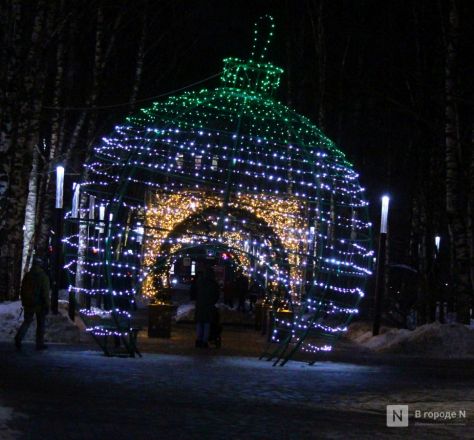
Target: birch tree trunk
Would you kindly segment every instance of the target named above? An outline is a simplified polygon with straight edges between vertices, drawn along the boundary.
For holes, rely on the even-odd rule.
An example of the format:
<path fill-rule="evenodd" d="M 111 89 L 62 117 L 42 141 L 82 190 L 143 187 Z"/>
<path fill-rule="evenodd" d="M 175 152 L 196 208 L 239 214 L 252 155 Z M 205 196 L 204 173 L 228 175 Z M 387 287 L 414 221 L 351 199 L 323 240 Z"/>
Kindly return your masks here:
<path fill-rule="evenodd" d="M 29 270 L 30 266 L 31 258 L 34 247 L 33 244 L 36 221 L 36 209 L 38 185 L 38 170 L 39 154 L 36 148 L 33 151 L 32 168 L 30 173 L 27 202 L 25 212 L 24 232 L 23 241 L 22 268 L 21 273 L 23 278 L 24 274 Z"/>

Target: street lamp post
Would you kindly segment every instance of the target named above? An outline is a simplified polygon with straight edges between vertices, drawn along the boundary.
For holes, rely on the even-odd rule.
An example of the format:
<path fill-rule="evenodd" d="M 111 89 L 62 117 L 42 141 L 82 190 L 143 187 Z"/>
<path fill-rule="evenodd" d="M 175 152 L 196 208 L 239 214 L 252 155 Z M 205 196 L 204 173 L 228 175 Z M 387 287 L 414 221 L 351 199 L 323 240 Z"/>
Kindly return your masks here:
<path fill-rule="evenodd" d="M 54 279 L 52 285 L 51 308 L 52 314 L 57 314 L 58 312 L 59 289 L 61 280 L 61 249 L 62 229 L 63 207 L 64 170 L 64 168 L 61 164 L 56 167 L 56 188 L 55 211 L 55 231 L 53 247 L 54 267 Z"/>
<path fill-rule="evenodd" d="M 433 265 L 432 272 L 432 280 L 434 284 L 433 289 L 436 295 L 437 299 L 439 299 L 436 304 L 437 308 L 435 311 L 435 319 L 438 319 L 440 323 L 444 323 L 445 319 L 444 298 L 443 292 L 440 283 L 439 273 L 440 265 L 439 259 L 441 239 L 440 235 L 436 235 L 434 240 L 435 244 L 435 248 Z"/>
<path fill-rule="evenodd" d="M 71 219 L 80 219 L 80 193 L 81 185 L 78 183 L 73 183 L 73 194 L 71 214 Z M 75 319 L 76 303 L 75 291 L 71 289 L 69 292 L 68 303 L 68 314 L 70 319 L 74 322 Z"/>
<path fill-rule="evenodd" d="M 379 240 L 379 245 L 377 259 L 376 273 L 375 296 L 375 306 L 373 328 L 373 335 L 375 336 L 379 334 L 380 328 L 382 309 L 382 305 L 384 289 L 385 260 L 386 254 L 386 243 L 388 228 L 388 220 L 389 200 L 389 196 L 383 196 L 382 201 L 381 222 Z"/>

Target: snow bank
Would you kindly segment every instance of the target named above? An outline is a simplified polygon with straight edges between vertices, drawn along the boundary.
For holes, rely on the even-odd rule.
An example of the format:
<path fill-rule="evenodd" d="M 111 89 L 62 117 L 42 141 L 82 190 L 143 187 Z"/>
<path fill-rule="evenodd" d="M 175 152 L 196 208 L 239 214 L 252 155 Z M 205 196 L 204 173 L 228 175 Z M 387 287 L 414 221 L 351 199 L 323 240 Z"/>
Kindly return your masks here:
<path fill-rule="evenodd" d="M 12 420 L 14 416 L 18 417 L 21 416 L 25 416 L 14 412 L 13 408 L 3 406 L 0 401 L 0 438 L 3 440 L 13 440 L 21 438 L 21 433 L 17 431 L 10 429 L 8 425 L 11 420 Z"/>
<path fill-rule="evenodd" d="M 80 340 L 82 327 L 80 322 L 72 323 L 68 317 L 67 312 L 67 301 L 60 300 L 58 304 L 59 313 L 57 315 L 49 314 L 46 319 L 45 342 L 52 342 L 74 343 Z M 23 314 L 20 318 L 21 305 L 21 301 L 13 301 L 0 303 L 0 340 L 12 340 L 16 332 L 23 320 Z M 34 341 L 36 329 L 36 320 L 34 320 L 25 337 L 25 341 Z"/>
<path fill-rule="evenodd" d="M 182 304 L 178 306 L 175 318 L 176 322 L 183 321 L 193 321 L 194 319 L 194 315 L 195 307 L 194 303 L 189 303 L 187 304 Z"/>
<path fill-rule="evenodd" d="M 410 339 L 411 331 L 406 329 L 391 329 L 386 332 L 375 337 L 374 338 L 370 332 L 370 337 L 366 339 L 363 343 L 364 346 L 370 349 L 377 351 L 390 351 L 396 347 L 402 347 L 405 342 Z"/>
<path fill-rule="evenodd" d="M 362 321 L 351 323 L 347 331 L 344 335 L 344 337 L 350 340 L 359 344 L 363 344 L 368 341 L 372 338 L 372 330 L 373 324 L 368 322 Z M 383 334 L 393 329 L 389 327 L 382 326 L 380 329 L 380 334 Z"/>
<path fill-rule="evenodd" d="M 426 356 L 436 358 L 457 358 L 474 357 L 474 330 L 468 326 L 460 324 L 442 324 L 435 322 L 418 327 L 414 330 L 398 329 L 387 329 L 380 335 L 372 337 L 370 331 L 363 331 L 363 325 L 360 324 L 351 331 L 349 331 L 347 337 L 357 343 L 376 352 L 400 354 L 414 356 Z"/>
<path fill-rule="evenodd" d="M 244 324 L 253 325 L 254 321 L 253 315 L 249 313 L 243 313 L 237 310 L 238 309 L 233 309 L 222 303 L 218 303 L 217 306 L 219 310 L 221 323 L 226 324 Z M 195 305 L 193 301 L 192 303 L 188 303 L 179 305 L 177 311 L 175 319 L 176 319 L 176 322 L 185 321 L 194 321 Z"/>

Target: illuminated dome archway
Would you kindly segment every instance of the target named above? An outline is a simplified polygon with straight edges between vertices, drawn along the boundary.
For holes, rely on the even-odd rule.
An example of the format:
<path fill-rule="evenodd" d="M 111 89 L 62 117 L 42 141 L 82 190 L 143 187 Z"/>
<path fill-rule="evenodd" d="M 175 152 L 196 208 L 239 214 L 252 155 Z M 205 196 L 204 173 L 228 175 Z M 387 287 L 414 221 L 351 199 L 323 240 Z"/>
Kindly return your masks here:
<path fill-rule="evenodd" d="M 250 59 L 225 58 L 220 88 L 182 93 L 144 109 L 121 125 L 96 148 L 93 160 L 87 165 L 89 179 L 79 187 L 83 198 L 87 197 L 89 209 L 82 210 L 78 233 L 67 239 L 68 246 L 79 249 L 67 266 L 72 274 L 80 273 L 70 291 L 88 294 L 105 294 L 115 298 L 121 295 L 154 294 L 153 268 L 157 260 L 164 261 L 183 248 L 213 243 L 220 248 L 229 248 L 260 261 L 259 265 L 244 268 L 249 277 L 265 277 L 275 291 L 284 291 L 297 307 L 295 320 L 290 324 L 298 348 L 315 351 L 322 347 L 302 342 L 312 327 L 322 333 L 333 334 L 342 331 L 361 297 L 372 257 L 367 207 L 356 173 L 341 151 L 313 123 L 276 100 L 273 96 L 278 87 L 283 70 L 266 61 L 267 47 L 273 35 L 273 18 L 266 16 L 261 21 L 268 33 L 261 39 L 258 23 L 254 31 L 255 38 Z M 192 227 L 193 221 L 204 216 L 210 228 Z"/>
<path fill-rule="evenodd" d="M 264 283 L 274 283 L 281 275 L 288 279 L 288 265 L 283 264 L 289 260 L 285 252 L 285 248 L 278 236 L 263 220 L 244 208 L 229 207 L 223 222 L 230 223 L 221 231 L 217 220 L 221 215 L 221 206 L 211 206 L 199 212 L 190 214 L 180 223 L 176 225 L 164 240 L 160 239 L 156 246 L 160 249 L 159 256 L 168 256 L 177 255 L 181 257 L 186 256 L 181 250 L 204 247 L 215 253 L 218 249 L 223 252 L 230 251 L 248 277 L 253 278 L 260 272 L 264 271 Z M 280 275 L 273 272 L 275 267 L 280 268 Z M 153 243 L 149 243 L 148 247 L 153 247 Z M 196 210 L 196 202 L 193 202 L 194 207 Z M 262 246 L 266 251 L 261 252 Z M 273 252 L 266 252 L 270 248 Z M 150 238 L 155 234 L 151 233 Z M 263 266 L 258 270 L 258 266 Z M 153 219 L 148 224 L 152 223 Z"/>

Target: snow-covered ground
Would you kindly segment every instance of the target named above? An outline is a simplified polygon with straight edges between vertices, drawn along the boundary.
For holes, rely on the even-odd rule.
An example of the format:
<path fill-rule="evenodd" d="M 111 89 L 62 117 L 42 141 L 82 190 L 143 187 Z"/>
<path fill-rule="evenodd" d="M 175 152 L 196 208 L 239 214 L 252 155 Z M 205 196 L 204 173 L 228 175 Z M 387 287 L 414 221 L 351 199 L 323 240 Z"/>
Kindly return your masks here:
<path fill-rule="evenodd" d="M 46 323 L 45 338 L 45 342 L 58 342 L 69 343 L 78 342 L 81 338 L 84 328 L 81 321 L 77 318 L 76 323 L 72 323 L 67 315 L 67 301 L 59 300 L 59 313 L 56 315 L 51 314 L 47 315 Z M 0 303 L 0 340 L 12 340 L 17 330 L 23 321 L 23 313 L 20 317 L 21 309 L 21 301 L 12 301 Z M 36 320 L 34 320 L 27 333 L 24 341 L 32 341 L 35 339 L 36 325 Z"/>
<path fill-rule="evenodd" d="M 373 337 L 370 323 L 356 322 L 350 326 L 346 337 L 354 342 L 374 351 L 379 352 L 417 356 L 426 356 L 436 358 L 457 358 L 474 357 L 474 329 L 468 326 L 460 324 L 441 324 L 437 322 L 423 325 L 413 330 L 389 328 L 383 327 L 380 335 Z"/>

